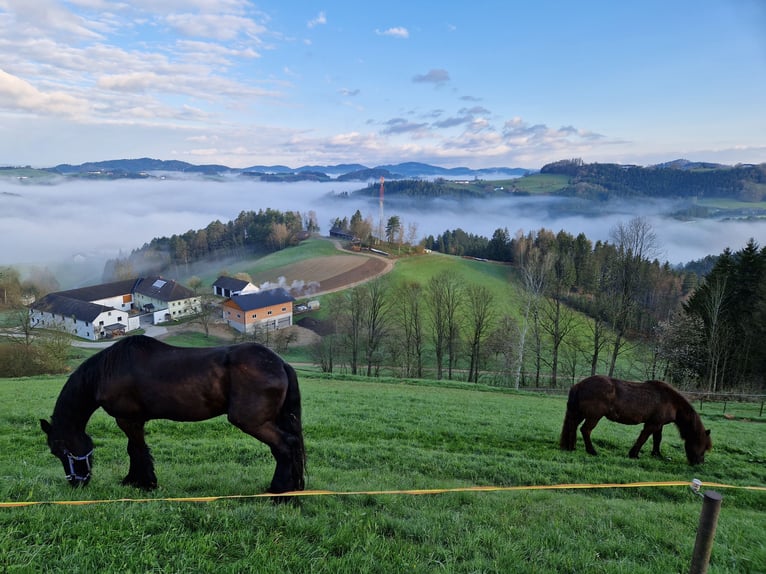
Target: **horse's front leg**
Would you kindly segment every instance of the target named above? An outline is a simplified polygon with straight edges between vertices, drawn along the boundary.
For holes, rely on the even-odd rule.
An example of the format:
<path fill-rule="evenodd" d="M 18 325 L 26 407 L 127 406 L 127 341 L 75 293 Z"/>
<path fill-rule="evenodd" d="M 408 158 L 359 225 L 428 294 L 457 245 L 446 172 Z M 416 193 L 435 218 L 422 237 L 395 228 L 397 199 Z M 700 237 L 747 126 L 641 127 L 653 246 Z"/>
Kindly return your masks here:
<path fill-rule="evenodd" d="M 661 427 L 653 433 L 653 447 L 651 455 L 655 457 L 662 457 L 660 447 L 662 439 L 662 427 Z"/>
<path fill-rule="evenodd" d="M 580 429 L 583 439 L 585 447 L 587 453 L 595 456 L 597 453 L 595 449 L 591 440 L 591 433 L 598 423 L 600 419 L 600 418 L 586 419 Z"/>
<path fill-rule="evenodd" d="M 651 427 L 646 423 L 635 443 L 629 452 L 629 458 L 638 458 L 641 449 L 649 437 L 658 430 L 653 426 Z M 660 431 L 661 433 L 661 426 Z"/>
<path fill-rule="evenodd" d="M 127 450 L 130 461 L 129 472 L 122 482 L 123 485 L 128 485 L 147 490 L 151 490 L 157 488 L 157 479 L 155 474 L 153 461 L 148 446 L 145 441 L 144 427 L 145 421 L 135 421 L 124 419 L 116 419 L 118 425 L 128 438 Z"/>

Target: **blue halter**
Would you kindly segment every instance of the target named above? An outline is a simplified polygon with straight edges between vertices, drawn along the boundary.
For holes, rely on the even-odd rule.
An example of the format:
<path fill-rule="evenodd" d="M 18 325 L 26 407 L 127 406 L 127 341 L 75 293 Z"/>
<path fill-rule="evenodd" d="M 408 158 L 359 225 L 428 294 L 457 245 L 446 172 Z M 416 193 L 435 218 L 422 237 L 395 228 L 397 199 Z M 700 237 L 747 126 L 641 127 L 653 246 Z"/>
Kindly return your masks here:
<path fill-rule="evenodd" d="M 91 465 L 90 458 L 93 454 L 93 450 L 82 456 L 73 455 L 68 449 L 65 453 L 68 461 L 70 473 L 66 475 L 66 479 L 71 482 L 74 480 L 85 482 L 89 481 L 91 474 Z M 87 468 L 87 473 L 84 477 L 76 473 L 74 462 L 85 461 Z"/>

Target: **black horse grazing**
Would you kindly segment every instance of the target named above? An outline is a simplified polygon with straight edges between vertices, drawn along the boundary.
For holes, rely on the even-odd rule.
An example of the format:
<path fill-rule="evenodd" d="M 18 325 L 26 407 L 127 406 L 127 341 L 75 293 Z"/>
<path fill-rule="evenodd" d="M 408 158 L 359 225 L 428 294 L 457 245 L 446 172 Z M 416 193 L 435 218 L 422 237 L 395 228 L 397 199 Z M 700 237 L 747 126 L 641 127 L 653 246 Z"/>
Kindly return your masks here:
<path fill-rule="evenodd" d="M 712 448 L 709 430 L 705 430 L 700 418 L 692 406 L 678 391 L 662 381 L 630 382 L 603 376 L 591 376 L 573 385 L 569 392 L 566 413 L 560 439 L 560 447 L 564 450 L 575 450 L 577 426 L 584 420 L 581 430 L 587 453 L 597 455 L 589 435 L 603 416 L 617 423 L 632 425 L 644 423 L 644 427 L 629 453 L 629 457 L 637 458 L 642 447 L 651 434 L 653 438 L 652 456 L 660 456 L 660 446 L 663 426 L 672 422 L 676 424 L 685 443 L 685 449 L 688 462 L 693 465 L 704 462 L 704 453 Z"/>
<path fill-rule="evenodd" d="M 100 407 L 113 417 L 128 439 L 129 471 L 122 483 L 149 490 L 157 487 L 153 461 L 144 437 L 144 424 L 151 419 L 167 419 L 184 422 L 199 421 L 226 414 L 230 423 L 268 445 L 276 461 L 276 469 L 268 492 L 279 493 L 304 489 L 305 454 L 301 421 L 301 401 L 297 377 L 293 368 L 268 348 L 255 343 L 209 348 L 186 348 L 174 347 L 145 336 L 130 336 L 101 351 L 81 364 L 68 379 L 56 402 L 51 421 L 40 421 L 52 454 L 61 460 L 68 481 L 74 486 L 87 484 L 91 476 L 93 442 L 84 429 L 95 410 Z"/>

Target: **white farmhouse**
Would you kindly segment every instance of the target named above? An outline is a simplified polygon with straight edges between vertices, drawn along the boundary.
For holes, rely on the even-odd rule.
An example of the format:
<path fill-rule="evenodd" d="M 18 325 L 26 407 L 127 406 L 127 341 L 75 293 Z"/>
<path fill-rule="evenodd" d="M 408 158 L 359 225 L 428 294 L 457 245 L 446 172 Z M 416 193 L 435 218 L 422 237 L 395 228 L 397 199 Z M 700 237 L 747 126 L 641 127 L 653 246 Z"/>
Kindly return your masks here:
<path fill-rule="evenodd" d="M 137 280 L 126 280 L 54 293 L 46 295 L 31 305 L 29 310 L 31 326 L 39 328 L 60 328 L 73 335 L 86 339 L 97 340 L 123 334 L 139 328 L 139 316 L 131 314 L 132 302 L 132 290 Z"/>
<path fill-rule="evenodd" d="M 31 305 L 29 311 L 31 326 L 39 328 L 60 328 L 75 336 L 96 341 L 121 335 L 140 328 L 142 316 L 146 317 L 148 322 L 159 323 L 195 314 L 200 310 L 200 297 L 195 295 L 193 291 L 173 281 L 157 277 L 150 277 L 115 282 L 48 294 Z"/>

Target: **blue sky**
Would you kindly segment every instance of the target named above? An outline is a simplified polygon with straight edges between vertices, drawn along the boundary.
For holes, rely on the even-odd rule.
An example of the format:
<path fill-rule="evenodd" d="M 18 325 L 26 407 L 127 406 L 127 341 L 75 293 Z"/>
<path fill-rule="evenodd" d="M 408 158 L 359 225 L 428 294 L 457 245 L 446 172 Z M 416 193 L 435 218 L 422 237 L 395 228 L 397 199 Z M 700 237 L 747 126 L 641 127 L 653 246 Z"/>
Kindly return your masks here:
<path fill-rule="evenodd" d="M 587 162 L 654 163 L 680 158 L 728 163 L 766 162 L 766 4 L 763 0 L 503 1 L 386 2 L 198 0 L 0 0 L 0 165 L 46 166 L 121 158 L 152 157 L 232 166 L 360 163 L 370 166 L 415 160 L 445 166 L 538 168 L 550 161 L 578 156 Z"/>

